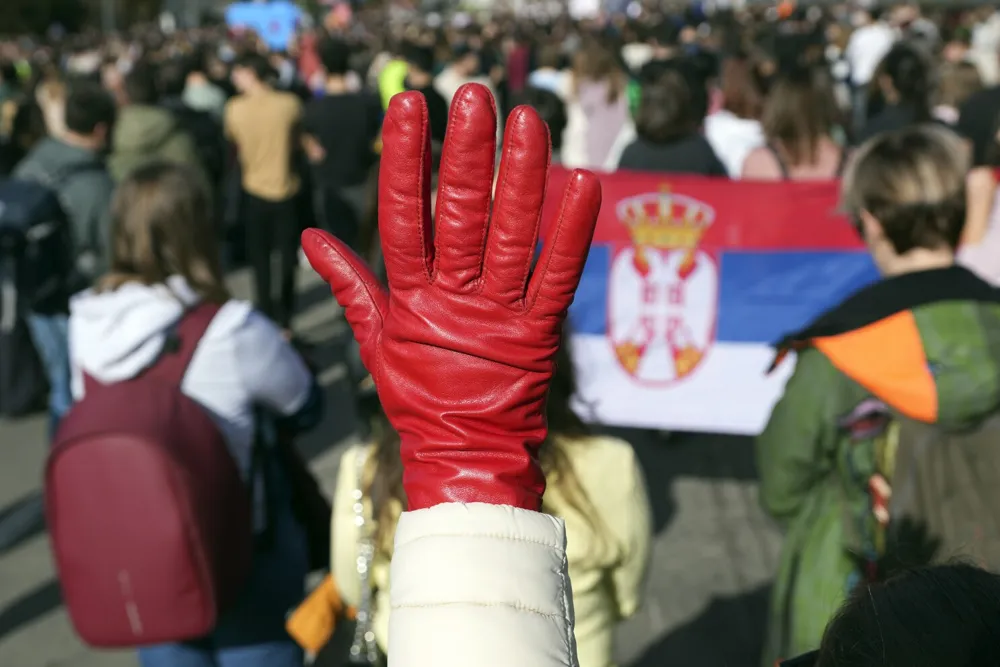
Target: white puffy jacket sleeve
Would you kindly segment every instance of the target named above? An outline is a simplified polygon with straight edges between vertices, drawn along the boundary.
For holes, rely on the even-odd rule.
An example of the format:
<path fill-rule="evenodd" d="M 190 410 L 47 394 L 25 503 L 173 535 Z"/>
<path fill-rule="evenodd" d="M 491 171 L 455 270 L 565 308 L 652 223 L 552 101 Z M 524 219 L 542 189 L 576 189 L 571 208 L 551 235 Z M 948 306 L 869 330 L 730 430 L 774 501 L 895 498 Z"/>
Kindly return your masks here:
<path fill-rule="evenodd" d="M 562 520 L 541 513 L 500 505 L 451 503 L 402 514 L 397 528 L 391 570 L 390 667 L 577 667 L 573 623 L 572 594 L 567 568 L 565 530 Z"/>

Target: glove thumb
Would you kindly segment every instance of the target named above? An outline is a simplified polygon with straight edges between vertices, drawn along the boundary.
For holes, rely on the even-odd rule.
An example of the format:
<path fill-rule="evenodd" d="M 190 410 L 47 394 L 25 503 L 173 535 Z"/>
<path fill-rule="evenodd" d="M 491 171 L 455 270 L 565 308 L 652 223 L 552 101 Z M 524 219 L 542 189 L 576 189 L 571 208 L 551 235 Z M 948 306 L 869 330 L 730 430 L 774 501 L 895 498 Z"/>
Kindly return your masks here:
<path fill-rule="evenodd" d="M 303 232 L 301 239 L 304 252 L 311 266 L 331 288 L 336 301 L 344 308 L 346 318 L 361 348 L 362 358 L 369 372 L 374 372 L 373 366 L 375 342 L 382 328 L 385 315 L 388 309 L 388 293 L 362 259 L 352 250 L 333 235 L 318 229 L 308 229 Z"/>

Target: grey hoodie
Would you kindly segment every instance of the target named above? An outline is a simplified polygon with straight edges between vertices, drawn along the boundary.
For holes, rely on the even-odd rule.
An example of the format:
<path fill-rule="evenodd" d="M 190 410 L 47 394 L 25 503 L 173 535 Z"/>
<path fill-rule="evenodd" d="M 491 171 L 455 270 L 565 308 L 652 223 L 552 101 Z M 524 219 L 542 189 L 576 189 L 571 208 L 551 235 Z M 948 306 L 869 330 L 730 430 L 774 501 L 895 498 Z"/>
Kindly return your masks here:
<path fill-rule="evenodd" d="M 36 182 L 52 187 L 57 193 L 71 225 L 78 269 L 85 280 L 92 281 L 106 270 L 109 248 L 110 220 L 110 207 L 114 186 L 100 154 L 90 150 L 70 145 L 58 139 L 48 138 L 38 143 L 26 157 L 15 167 L 14 178 Z"/>

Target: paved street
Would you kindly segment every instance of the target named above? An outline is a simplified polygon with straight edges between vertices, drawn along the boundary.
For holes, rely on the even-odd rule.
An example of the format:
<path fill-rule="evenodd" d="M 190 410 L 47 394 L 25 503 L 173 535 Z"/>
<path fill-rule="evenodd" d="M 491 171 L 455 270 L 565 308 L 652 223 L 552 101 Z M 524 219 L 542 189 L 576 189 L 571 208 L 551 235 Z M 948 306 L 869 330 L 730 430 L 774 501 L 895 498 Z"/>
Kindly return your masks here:
<path fill-rule="evenodd" d="M 635 445 L 645 470 L 654 506 L 657 533 L 646 605 L 639 615 L 621 627 L 619 647 L 621 667 L 658 667 L 683 666 L 714 667 L 757 666 L 766 609 L 768 580 L 777 560 L 780 535 L 758 507 L 751 444 L 748 438 L 677 435 L 665 441 L 624 433 Z M 75 638 L 62 606 L 40 513 L 39 489 L 45 450 L 43 418 L 0 423 L 0 667 L 136 667 L 131 652 L 96 652 L 86 648 Z M 341 361 L 347 333 L 325 288 L 305 271 L 300 314 L 294 326 L 303 338 L 317 345 L 330 403 L 325 424 L 300 444 L 325 484 L 333 485 L 339 453 L 352 441 L 355 421 Z M 248 294 L 248 276 L 238 273 L 232 281 L 235 294 Z"/>

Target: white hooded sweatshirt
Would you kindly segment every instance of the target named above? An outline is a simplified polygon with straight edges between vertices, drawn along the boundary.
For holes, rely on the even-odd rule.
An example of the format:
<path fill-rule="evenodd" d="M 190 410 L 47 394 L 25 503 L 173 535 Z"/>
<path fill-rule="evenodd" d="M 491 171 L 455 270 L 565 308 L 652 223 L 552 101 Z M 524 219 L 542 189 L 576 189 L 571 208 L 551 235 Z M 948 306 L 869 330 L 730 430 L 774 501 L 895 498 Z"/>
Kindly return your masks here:
<path fill-rule="evenodd" d="M 199 343 L 182 383 L 182 392 L 205 408 L 220 429 L 242 473 L 248 476 L 255 427 L 253 413 L 255 405 L 286 416 L 296 413 L 308 400 L 312 384 L 311 376 L 300 357 L 273 323 L 243 301 L 231 300 L 222 306 Z M 84 395 L 83 372 L 102 383 L 112 383 L 133 378 L 152 364 L 161 352 L 169 330 L 179 319 L 185 307 L 198 303 L 198 297 L 182 277 L 174 276 L 164 284 L 149 286 L 129 282 L 113 292 L 96 293 L 90 289 L 75 296 L 70 303 L 69 340 L 73 395 L 77 401 Z"/>
<path fill-rule="evenodd" d="M 505 506 L 447 503 L 428 509 L 403 513 L 397 527 L 391 573 L 390 653 L 395 667 L 577 667 L 573 627 L 572 595 L 567 567 L 565 527 L 562 520 L 544 514 Z M 252 405 L 261 404 L 285 415 L 295 414 L 308 400 L 312 379 L 299 357 L 272 323 L 243 302 L 230 301 L 222 307 L 200 342 L 182 384 L 182 391 L 208 410 L 222 430 L 242 470 L 248 471 L 253 431 Z M 75 398 L 83 396 L 82 371 L 105 383 L 132 378 L 156 359 L 164 343 L 168 328 L 178 320 L 185 305 L 198 300 L 183 280 L 174 277 L 167 285 L 147 286 L 131 283 L 109 293 L 84 292 L 72 299 L 69 326 L 70 348 Z"/>

